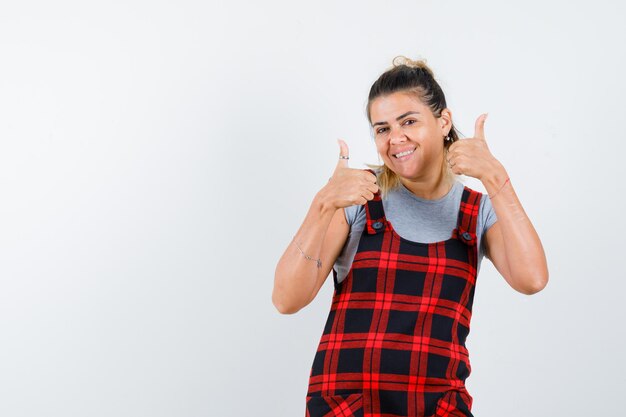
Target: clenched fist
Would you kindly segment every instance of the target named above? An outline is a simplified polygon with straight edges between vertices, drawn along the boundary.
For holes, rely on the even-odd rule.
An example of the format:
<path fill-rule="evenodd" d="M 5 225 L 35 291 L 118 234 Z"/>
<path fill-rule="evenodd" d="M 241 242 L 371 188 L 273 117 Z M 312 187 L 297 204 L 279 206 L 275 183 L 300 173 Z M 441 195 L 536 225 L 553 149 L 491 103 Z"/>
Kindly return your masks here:
<path fill-rule="evenodd" d="M 324 194 L 324 199 L 330 207 L 337 209 L 355 205 L 362 205 L 373 199 L 375 194 L 379 189 L 376 183 L 377 177 L 367 170 L 349 168 L 348 164 L 349 150 L 347 145 L 343 140 L 339 139 L 340 157 L 336 167 L 328 183 L 320 192 Z"/>
<path fill-rule="evenodd" d="M 450 166 L 453 173 L 458 174 L 465 175 L 482 180 L 484 176 L 492 172 L 499 163 L 491 153 L 487 145 L 484 132 L 484 126 L 487 114 L 480 115 L 475 123 L 475 132 L 473 137 L 461 139 L 450 145 L 446 158 Z"/>

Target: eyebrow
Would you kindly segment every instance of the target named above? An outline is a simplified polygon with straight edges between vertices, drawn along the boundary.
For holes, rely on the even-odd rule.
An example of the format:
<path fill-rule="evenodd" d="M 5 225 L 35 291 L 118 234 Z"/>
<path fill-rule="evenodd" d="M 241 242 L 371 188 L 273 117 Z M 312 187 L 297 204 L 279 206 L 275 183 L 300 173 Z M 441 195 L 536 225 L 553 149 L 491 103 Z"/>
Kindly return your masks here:
<path fill-rule="evenodd" d="M 397 117 L 396 120 L 398 121 L 403 118 L 411 114 L 420 114 L 419 112 L 415 111 L 409 111 Z M 372 125 L 372 127 L 379 125 L 387 124 L 389 124 L 385 121 L 381 122 L 377 122 Z"/>

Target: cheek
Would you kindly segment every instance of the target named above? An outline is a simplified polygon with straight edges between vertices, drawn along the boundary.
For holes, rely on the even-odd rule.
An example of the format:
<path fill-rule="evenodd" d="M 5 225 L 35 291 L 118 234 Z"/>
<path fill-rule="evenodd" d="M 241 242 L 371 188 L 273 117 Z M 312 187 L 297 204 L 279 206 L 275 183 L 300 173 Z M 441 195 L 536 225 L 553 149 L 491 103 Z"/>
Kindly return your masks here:
<path fill-rule="evenodd" d="M 388 148 L 385 144 L 385 143 L 376 142 L 375 144 L 376 146 L 377 152 L 381 154 L 385 154 Z"/>

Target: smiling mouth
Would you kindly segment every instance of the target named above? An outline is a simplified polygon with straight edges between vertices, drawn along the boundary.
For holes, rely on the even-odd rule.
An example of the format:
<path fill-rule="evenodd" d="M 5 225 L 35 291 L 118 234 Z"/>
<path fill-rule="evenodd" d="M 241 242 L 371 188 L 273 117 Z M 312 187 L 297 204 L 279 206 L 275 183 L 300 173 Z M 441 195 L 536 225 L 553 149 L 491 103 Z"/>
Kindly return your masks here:
<path fill-rule="evenodd" d="M 407 156 L 411 154 L 415 151 L 415 147 L 414 149 L 405 151 L 397 154 L 393 155 L 394 157 L 399 159 L 400 158 Z"/>

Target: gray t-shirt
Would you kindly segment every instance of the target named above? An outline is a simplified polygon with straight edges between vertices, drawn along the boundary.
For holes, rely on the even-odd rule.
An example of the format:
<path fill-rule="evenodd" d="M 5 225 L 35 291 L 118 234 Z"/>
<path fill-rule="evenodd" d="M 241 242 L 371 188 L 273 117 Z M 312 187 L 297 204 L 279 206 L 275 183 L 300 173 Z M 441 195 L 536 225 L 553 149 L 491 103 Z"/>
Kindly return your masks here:
<path fill-rule="evenodd" d="M 457 179 L 450 191 L 442 198 L 435 200 L 429 200 L 418 197 L 411 192 L 402 184 L 396 188 L 392 189 L 382 201 L 386 219 L 393 225 L 395 231 L 404 238 L 415 242 L 430 243 L 442 241 L 449 239 L 457 225 L 458 214 L 465 185 Z M 365 209 L 363 205 L 354 205 L 344 209 L 350 229 L 348 239 L 334 265 L 338 283 L 344 280 L 347 275 L 357 250 L 358 244 L 366 222 Z M 476 232 L 478 249 L 477 274 L 484 254 L 483 235 L 497 220 L 496 214 L 487 195 L 483 193 L 480 204 L 477 220 L 477 227 Z"/>

